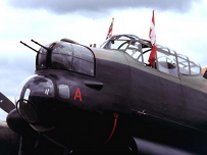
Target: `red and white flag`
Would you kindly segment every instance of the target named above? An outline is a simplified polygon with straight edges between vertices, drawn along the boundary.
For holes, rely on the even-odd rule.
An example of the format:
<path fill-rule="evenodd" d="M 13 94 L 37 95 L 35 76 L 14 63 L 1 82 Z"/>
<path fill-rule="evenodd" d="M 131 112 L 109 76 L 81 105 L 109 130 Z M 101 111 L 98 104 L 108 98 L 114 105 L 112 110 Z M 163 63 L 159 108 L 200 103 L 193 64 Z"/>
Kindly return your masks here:
<path fill-rule="evenodd" d="M 149 33 L 149 37 L 151 42 L 152 48 L 148 61 L 151 66 L 155 66 L 154 65 L 156 58 L 156 53 L 157 49 L 156 45 L 156 41 L 155 26 L 155 20 L 154 15 L 154 11 L 153 9 L 152 20 Z"/>
<path fill-rule="evenodd" d="M 109 28 L 107 35 L 106 40 L 112 36 L 113 27 L 114 19 L 113 17 L 112 20 L 112 21 Z"/>

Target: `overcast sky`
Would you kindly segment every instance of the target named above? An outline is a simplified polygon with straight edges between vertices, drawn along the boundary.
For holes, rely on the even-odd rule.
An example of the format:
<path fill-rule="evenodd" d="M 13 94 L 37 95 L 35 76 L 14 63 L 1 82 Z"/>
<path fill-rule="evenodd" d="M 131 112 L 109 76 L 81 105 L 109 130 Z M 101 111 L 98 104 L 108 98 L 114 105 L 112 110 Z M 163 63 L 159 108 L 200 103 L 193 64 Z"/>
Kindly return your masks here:
<path fill-rule="evenodd" d="M 86 45 L 93 43 L 101 44 L 105 39 L 112 17 L 115 17 L 113 34 L 127 33 L 134 34 L 144 39 L 148 39 L 149 28 L 151 24 L 152 10 L 155 9 L 155 28 L 157 39 L 157 43 L 175 50 L 177 52 L 188 56 L 203 66 L 207 65 L 207 41 L 205 38 L 207 35 L 207 0 L 124 0 L 56 0 L 0 0 L 0 41 L 1 45 L 0 52 L 0 91 L 10 97 L 16 96 L 21 82 L 27 77 L 34 73 L 35 53 L 18 42 L 21 40 L 33 46 L 34 44 L 29 41 L 33 38 L 43 44 L 45 44 L 65 38 L 70 38 Z"/>

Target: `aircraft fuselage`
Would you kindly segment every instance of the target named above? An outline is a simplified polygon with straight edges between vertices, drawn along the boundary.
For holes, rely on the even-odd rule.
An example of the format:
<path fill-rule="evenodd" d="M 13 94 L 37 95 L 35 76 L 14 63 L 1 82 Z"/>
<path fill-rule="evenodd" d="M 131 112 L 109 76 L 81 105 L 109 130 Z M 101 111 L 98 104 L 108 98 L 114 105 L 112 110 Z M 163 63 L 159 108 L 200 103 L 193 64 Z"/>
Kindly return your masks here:
<path fill-rule="evenodd" d="M 120 148 L 126 146 L 131 143 L 131 139 L 143 139 L 165 147 L 167 146 L 177 150 L 201 154 L 206 154 L 207 150 L 206 146 L 207 142 L 207 126 L 205 125 L 207 121 L 207 105 L 206 101 L 207 93 L 207 85 L 206 81 L 201 75 L 197 76 L 190 76 L 182 75 L 174 76 L 165 73 L 134 60 L 123 51 L 92 48 L 87 48 L 85 56 L 71 54 L 66 61 L 66 54 L 64 59 L 60 59 L 57 54 L 58 48 L 62 48 L 65 44 L 60 46 L 56 42 L 52 51 L 43 52 L 38 53 L 36 65 L 37 65 L 36 74 L 27 81 L 22 90 L 19 101 L 17 103 L 17 110 L 25 121 L 30 124 L 31 128 L 35 131 L 40 133 L 59 146 L 65 148 L 75 149 L 74 148 L 82 149 L 86 147 L 98 148 L 104 145 L 108 145 L 113 146 L 118 143 Z M 75 49 L 80 45 L 68 44 Z M 69 69 L 64 68 L 69 63 Z M 150 147 L 150 144 L 145 147 Z M 64 66 L 61 62 L 65 63 Z"/>

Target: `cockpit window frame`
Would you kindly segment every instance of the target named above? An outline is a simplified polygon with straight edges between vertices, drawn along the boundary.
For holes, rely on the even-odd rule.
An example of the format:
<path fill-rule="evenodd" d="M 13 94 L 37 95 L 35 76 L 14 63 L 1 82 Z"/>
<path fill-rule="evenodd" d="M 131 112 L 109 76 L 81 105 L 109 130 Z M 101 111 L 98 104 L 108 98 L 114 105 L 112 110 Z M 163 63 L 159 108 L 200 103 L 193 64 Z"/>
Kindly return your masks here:
<path fill-rule="evenodd" d="M 130 35 L 124 34 L 122 35 L 115 35 L 110 38 L 104 42 L 101 46 L 101 48 L 115 50 L 126 53 L 127 54 L 133 59 L 142 64 L 146 66 L 148 66 L 148 59 L 149 55 L 146 59 L 144 55 L 147 53 L 149 54 L 151 50 L 152 47 L 150 41 L 142 39 L 134 35 Z M 186 56 L 181 55 L 177 53 L 177 52 L 166 47 L 164 47 L 160 45 L 156 45 L 157 47 L 157 54 L 160 53 L 166 55 L 166 60 L 168 56 L 172 56 L 174 59 L 175 64 L 171 65 L 176 65 L 177 69 L 175 70 L 177 71 L 172 74 L 170 70 L 173 68 L 169 68 L 169 71 L 170 72 L 164 72 L 178 77 L 183 76 L 192 76 L 201 75 L 201 66 L 198 64 L 192 61 Z M 113 43 L 114 45 L 116 41 L 122 41 L 123 43 L 124 44 L 128 43 L 128 44 L 125 49 L 119 49 L 118 47 L 122 46 L 123 48 L 123 45 L 120 45 L 116 48 L 111 48 Z M 162 72 L 163 72 L 159 66 L 157 64 L 156 69 Z M 156 61 L 157 63 L 159 62 L 158 57 L 156 57 Z M 125 40 L 119 38 L 123 38 L 123 37 L 128 38 Z M 134 45 L 133 49 L 129 46 Z M 183 65 L 181 64 L 184 63 Z"/>

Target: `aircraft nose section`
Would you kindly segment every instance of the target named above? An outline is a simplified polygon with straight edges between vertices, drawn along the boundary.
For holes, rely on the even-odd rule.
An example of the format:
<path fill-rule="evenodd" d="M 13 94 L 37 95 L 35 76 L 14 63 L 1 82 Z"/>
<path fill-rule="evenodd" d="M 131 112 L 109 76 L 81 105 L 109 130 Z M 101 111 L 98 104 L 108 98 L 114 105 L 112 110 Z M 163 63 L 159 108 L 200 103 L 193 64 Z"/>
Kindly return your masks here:
<path fill-rule="evenodd" d="M 44 117 L 40 116 L 43 112 L 42 111 L 46 109 L 47 110 L 46 106 L 43 105 L 46 103 L 50 103 L 49 100 L 51 100 L 54 96 L 55 92 L 54 85 L 51 79 L 48 78 L 43 76 L 35 76 L 27 80 L 21 91 L 20 97 L 16 104 L 16 107 L 18 112 L 22 117 L 23 119 L 29 123 L 33 124 L 35 123 L 39 123 L 42 118 L 44 119 Z M 39 109 L 40 105 L 42 106 L 40 107 L 45 107 L 45 109 Z"/>

